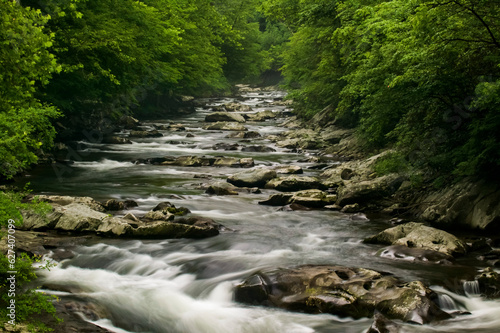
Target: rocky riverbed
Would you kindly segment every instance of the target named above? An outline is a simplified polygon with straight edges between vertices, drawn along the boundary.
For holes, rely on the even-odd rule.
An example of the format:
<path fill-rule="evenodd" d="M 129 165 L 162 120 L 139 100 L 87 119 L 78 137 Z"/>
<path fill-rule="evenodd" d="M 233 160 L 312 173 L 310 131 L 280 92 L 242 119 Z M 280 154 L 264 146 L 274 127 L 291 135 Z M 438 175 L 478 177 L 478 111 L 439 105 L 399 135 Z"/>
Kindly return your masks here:
<path fill-rule="evenodd" d="M 62 146 L 53 164 L 35 170 L 29 179 L 39 198 L 52 204 L 54 210 L 45 217 L 26 211 L 20 232 L 20 250 L 59 262 L 50 272 L 41 271 L 43 290 L 60 296 L 59 312 L 69 315 L 79 313 L 88 321 L 113 332 L 305 332 L 360 331 L 381 332 L 467 331 L 493 332 L 500 325 L 480 308 L 500 309 L 500 303 L 491 300 L 499 295 L 500 282 L 494 268 L 500 258 L 495 237 L 452 235 L 449 226 L 459 219 L 463 226 L 492 230 L 498 222 L 498 192 L 489 184 L 458 184 L 443 191 L 443 195 L 428 192 L 420 197 L 412 194 L 409 179 L 403 174 L 376 175 L 374 164 L 388 152 L 366 156 L 352 132 L 326 122 L 324 112 L 306 125 L 291 117 L 282 91 L 252 89 L 242 86 L 237 98 L 192 100 L 196 112 L 171 121 L 139 121 L 128 116 L 121 119 L 118 131 Z"/>

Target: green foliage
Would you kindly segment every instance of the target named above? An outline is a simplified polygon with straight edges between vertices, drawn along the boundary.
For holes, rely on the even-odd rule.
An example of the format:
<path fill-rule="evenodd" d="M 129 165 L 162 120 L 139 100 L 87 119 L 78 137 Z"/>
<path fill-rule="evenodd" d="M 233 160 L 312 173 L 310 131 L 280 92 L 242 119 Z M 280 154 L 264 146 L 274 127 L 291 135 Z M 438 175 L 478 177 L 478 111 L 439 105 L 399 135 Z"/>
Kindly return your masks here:
<path fill-rule="evenodd" d="M 37 86 L 46 84 L 53 74 L 61 70 L 54 57 L 48 50 L 52 46 L 53 35 L 44 34 L 42 26 L 47 23 L 48 17 L 43 15 L 38 11 L 21 7 L 12 1 L 2 0 L 0 4 L 0 69 L 0 125 L 0 175 L 9 178 L 37 161 L 37 152 L 44 148 L 50 148 L 55 132 L 49 120 L 56 118 L 59 114 L 54 107 L 41 103 L 36 97 Z"/>
<path fill-rule="evenodd" d="M 410 166 L 408 162 L 403 155 L 399 153 L 393 152 L 395 153 L 389 153 L 379 158 L 376 162 L 374 166 L 374 171 L 380 176 L 392 173 L 404 173 L 410 170 Z"/>
<path fill-rule="evenodd" d="M 56 311 L 52 303 L 53 297 L 36 291 L 33 287 L 33 282 L 37 277 L 33 264 L 40 261 L 39 257 L 31 258 L 25 253 L 19 253 L 15 250 L 15 246 L 11 246 L 6 242 L 6 253 L 0 253 L 0 316 L 5 319 L 9 310 L 7 308 L 10 303 L 11 299 L 15 299 L 15 322 L 29 325 L 28 328 L 31 332 L 47 332 L 52 330 L 37 319 L 36 315 L 50 315 L 59 321 L 56 315 Z M 7 227 L 8 221 L 11 219 L 15 221 L 16 225 L 20 225 L 23 219 L 20 210 L 31 210 L 42 216 L 47 213 L 52 209 L 50 205 L 46 203 L 38 201 L 36 198 L 27 203 L 24 199 L 28 193 L 26 190 L 21 192 L 0 192 L 0 227 Z M 7 279 L 13 274 L 8 271 L 15 271 L 15 291 L 11 290 L 10 283 Z M 8 233 L 2 230 L 0 234 L 1 238 L 15 237 L 15 234 Z M 42 267 L 42 269 L 49 269 L 48 264 Z M 0 325 L 4 325 L 7 320 L 3 320 Z"/>
<path fill-rule="evenodd" d="M 364 1 L 356 0 L 333 1 L 311 0 L 271 0 L 264 3 L 268 15 L 283 21 L 294 33 L 284 53 L 284 72 L 301 116 L 310 117 L 327 106 L 332 106 L 338 124 L 357 127 L 359 133 L 372 148 L 395 145 L 412 165 L 432 169 L 436 176 L 452 172 L 460 175 L 489 174 L 499 165 L 498 126 L 499 103 L 498 82 L 500 75 L 500 27 L 497 23 L 500 12 L 500 3 L 493 1 L 469 0 L 452 1 L 438 0 L 397 0 L 393 1 L 375 0 Z"/>
<path fill-rule="evenodd" d="M 30 332 L 49 332 L 54 330 L 48 327 L 38 319 L 36 315 L 48 315 L 54 317 L 58 323 L 62 321 L 56 317 L 56 310 L 51 301 L 57 298 L 36 291 L 32 286 L 32 282 L 36 280 L 37 276 L 33 267 L 33 263 L 41 261 L 37 256 L 33 259 L 23 252 L 22 254 L 18 255 L 15 261 L 14 271 L 16 271 L 15 278 L 16 291 L 15 294 L 16 318 L 15 322 L 27 325 Z M 12 298 L 9 295 L 10 288 L 7 279 L 12 275 L 7 271 L 12 271 L 7 256 L 0 254 L 0 296 L 0 317 L 7 318 L 8 311 L 7 307 Z M 5 325 L 5 319 L 0 325 Z M 50 267 L 41 267 L 47 269 Z"/>

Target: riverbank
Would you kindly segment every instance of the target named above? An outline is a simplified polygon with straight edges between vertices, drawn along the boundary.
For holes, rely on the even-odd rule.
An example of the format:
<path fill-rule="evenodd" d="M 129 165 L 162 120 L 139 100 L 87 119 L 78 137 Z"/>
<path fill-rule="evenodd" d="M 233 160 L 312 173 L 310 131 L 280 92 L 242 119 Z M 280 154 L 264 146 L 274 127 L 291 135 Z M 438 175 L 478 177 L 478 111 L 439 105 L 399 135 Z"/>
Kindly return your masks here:
<path fill-rule="evenodd" d="M 34 249 L 60 263 L 50 272 L 40 272 L 44 290 L 61 296 L 64 304 L 70 301 L 69 312 L 83 313 L 86 320 L 108 323 L 111 330 L 162 332 L 167 322 L 174 332 L 239 331 L 244 324 L 250 332 L 305 332 L 369 328 L 373 311 L 379 311 L 378 322 L 387 326 L 403 325 L 406 331 L 419 331 L 409 322 L 447 330 L 473 308 L 456 304 L 447 308 L 443 306 L 446 293 L 431 286 L 446 287 L 452 298 L 471 292 L 464 286 L 477 285 L 483 297 L 496 297 L 498 289 L 496 272 L 484 269 L 497 263 L 494 240 L 483 237 L 460 239 L 444 231 L 419 223 L 402 224 L 414 220 L 411 197 L 402 195 L 414 191 L 405 174 L 378 175 L 373 167 L 388 151 L 367 157 L 351 132 L 318 119 L 305 125 L 287 117 L 289 110 L 281 92 L 246 90 L 237 98 L 198 100 L 197 112 L 171 121 L 133 121 L 112 135 L 118 140 L 82 141 L 69 144 L 65 156 L 73 157 L 72 163 L 56 163 L 34 171 L 30 178 L 35 191 L 55 208 L 45 221 L 26 212 L 24 228 L 33 240 Z M 200 216 L 200 228 L 211 231 L 188 239 L 193 216 Z M 305 290 L 274 282 L 280 279 L 299 281 Z M 273 307 L 309 313 L 331 313 L 328 317 L 277 311 Z M 62 235 L 76 241 L 54 243 L 50 238 Z M 364 301 L 376 294 L 385 296 L 376 303 Z M 173 228 L 182 228 L 182 233 L 158 233 Z M 397 321 L 397 325 L 379 317 L 383 314 Z M 248 308 L 240 302 L 267 306 Z M 481 314 L 474 314 L 471 323 L 482 319 Z M 182 306 L 168 306 L 175 301 Z M 272 318 L 263 322 L 256 318 Z"/>

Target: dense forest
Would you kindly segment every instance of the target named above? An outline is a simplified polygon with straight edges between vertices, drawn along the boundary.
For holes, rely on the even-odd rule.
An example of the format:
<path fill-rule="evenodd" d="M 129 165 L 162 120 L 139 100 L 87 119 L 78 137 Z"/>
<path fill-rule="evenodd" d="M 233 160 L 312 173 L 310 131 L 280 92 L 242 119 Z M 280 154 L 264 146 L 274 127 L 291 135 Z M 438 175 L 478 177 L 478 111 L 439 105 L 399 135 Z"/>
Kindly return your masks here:
<path fill-rule="evenodd" d="M 40 151 L 49 149 L 57 132 L 67 134 L 83 126 L 92 126 L 104 118 L 116 119 L 123 115 L 157 107 L 154 102 L 157 95 L 172 100 L 181 95 L 203 95 L 221 93 L 237 82 L 255 82 L 267 72 L 281 70 L 298 114 L 306 119 L 328 106 L 338 125 L 357 128 L 369 148 L 396 147 L 400 152 L 395 158 L 395 165 L 406 163 L 434 170 L 437 176 L 452 173 L 456 175 L 491 175 L 500 162 L 498 137 L 499 113 L 500 2 L 472 0 L 366 1 L 288 0 L 248 1 L 166 1 L 103 1 L 65 0 L 15 1 L 3 0 L 1 8 L 1 122 L 0 152 L 3 176 L 11 176 L 35 162 Z"/>
<path fill-rule="evenodd" d="M 275 81 L 267 79 L 278 75 L 292 100 L 296 115 L 305 120 L 325 111 L 336 126 L 355 129 L 366 151 L 393 149 L 384 164 L 389 171 L 420 170 L 439 187 L 451 180 L 471 176 L 497 180 L 500 161 L 500 0 L 343 0 L 142 0 L 0 0 L 0 180 L 8 180 L 37 163 L 39 156 L 50 151 L 56 141 L 74 139 L 84 128 L 99 128 L 101 123 L 119 120 L 123 115 L 144 116 L 172 114 L 182 96 L 210 96 L 228 94 L 235 83 L 267 84 Z M 21 219 L 22 195 L 0 192 L 1 226 L 10 218 Z M 36 297 L 38 308 L 53 312 L 41 295 L 28 292 L 20 319 L 27 319 L 33 310 L 32 301 Z M 34 276 L 29 259 L 16 262 L 28 283 Z M 1 256 L 2 267 L 7 267 L 7 258 Z"/>

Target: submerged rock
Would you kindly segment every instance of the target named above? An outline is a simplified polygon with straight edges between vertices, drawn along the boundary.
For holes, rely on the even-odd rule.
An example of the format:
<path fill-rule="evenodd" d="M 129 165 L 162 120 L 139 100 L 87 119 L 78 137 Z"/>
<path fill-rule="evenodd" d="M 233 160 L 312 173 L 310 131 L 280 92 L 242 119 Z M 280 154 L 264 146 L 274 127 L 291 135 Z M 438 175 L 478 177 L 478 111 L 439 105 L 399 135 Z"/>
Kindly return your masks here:
<path fill-rule="evenodd" d="M 408 322 L 423 324 L 438 320 L 450 318 L 450 315 L 440 309 L 433 300 L 438 296 L 419 281 L 405 283 L 392 276 L 368 269 L 337 266 L 318 266 L 309 265 L 286 269 L 279 269 L 261 272 L 253 275 L 235 288 L 235 300 L 243 303 L 276 307 L 294 311 L 313 313 L 327 313 L 344 317 L 351 317 L 356 318 L 371 317 L 376 310 L 390 319 L 398 319 Z"/>

